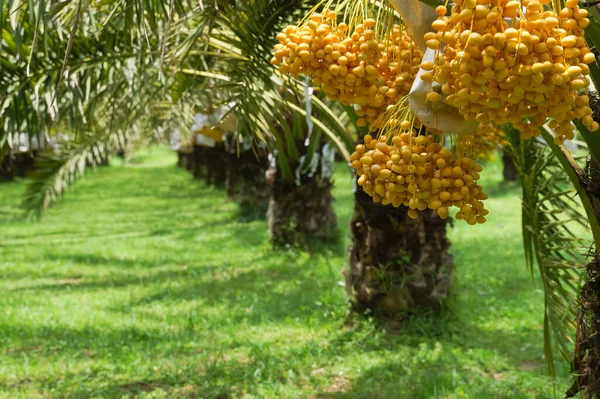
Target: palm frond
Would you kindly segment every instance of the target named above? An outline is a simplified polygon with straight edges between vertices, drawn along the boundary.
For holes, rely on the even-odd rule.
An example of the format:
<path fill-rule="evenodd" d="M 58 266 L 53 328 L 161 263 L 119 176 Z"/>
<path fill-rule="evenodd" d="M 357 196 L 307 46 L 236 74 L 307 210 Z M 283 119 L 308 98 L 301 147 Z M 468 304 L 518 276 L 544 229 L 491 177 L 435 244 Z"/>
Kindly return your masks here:
<path fill-rule="evenodd" d="M 566 175 L 560 162 L 544 142 L 539 140 L 521 140 L 519 132 L 507 127 L 505 131 L 509 140 L 509 148 L 513 154 L 522 181 L 522 217 L 524 246 L 527 266 L 533 275 L 536 265 L 544 289 L 544 349 L 550 373 L 555 374 L 554 347 L 568 360 L 574 341 L 573 332 L 575 331 L 577 311 L 576 301 L 585 262 L 584 254 L 590 244 L 575 229 L 588 229 L 587 220 L 580 210 L 580 204 L 577 200 L 577 193 Z"/>
<path fill-rule="evenodd" d="M 94 167 L 102 163 L 123 144 L 123 138 L 116 134 L 112 134 L 107 137 L 103 136 L 93 136 L 88 140 L 76 145 L 67 143 L 60 150 L 58 154 L 44 154 L 36 160 L 36 167 L 25 193 L 22 205 L 25 210 L 25 215 L 40 217 L 44 211 L 48 209 L 56 199 L 65 193 L 73 182 L 83 175 L 88 167 Z"/>

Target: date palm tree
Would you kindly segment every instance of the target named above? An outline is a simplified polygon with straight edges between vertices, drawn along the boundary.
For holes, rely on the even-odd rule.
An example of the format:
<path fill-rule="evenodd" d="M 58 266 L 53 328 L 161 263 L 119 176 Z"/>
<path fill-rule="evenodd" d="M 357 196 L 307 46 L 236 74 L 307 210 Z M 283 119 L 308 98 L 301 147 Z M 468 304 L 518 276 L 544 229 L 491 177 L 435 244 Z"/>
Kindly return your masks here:
<path fill-rule="evenodd" d="M 304 1 L 276 2 L 264 1 L 227 3 L 219 4 L 219 12 L 194 15 L 189 22 L 190 36 L 205 38 L 191 44 L 186 49 L 195 61 L 191 63 L 205 68 L 195 67 L 191 73 L 213 77 L 208 90 L 213 95 L 210 101 L 216 104 L 235 104 L 232 109 L 238 119 L 238 136 L 248 131 L 268 145 L 271 162 L 268 174 L 272 192 L 268 212 L 270 236 L 274 244 L 282 246 L 304 244 L 311 238 L 330 239 L 337 235 L 337 223 L 333 209 L 332 185 L 333 147 L 325 142 L 326 136 L 336 145 L 338 150 L 347 154 L 347 144 L 352 141 L 346 133 L 342 113 L 333 112 L 319 96 L 311 93 L 305 82 L 294 82 L 274 71 L 268 61 L 276 34 L 285 26 L 306 12 L 310 4 Z"/>

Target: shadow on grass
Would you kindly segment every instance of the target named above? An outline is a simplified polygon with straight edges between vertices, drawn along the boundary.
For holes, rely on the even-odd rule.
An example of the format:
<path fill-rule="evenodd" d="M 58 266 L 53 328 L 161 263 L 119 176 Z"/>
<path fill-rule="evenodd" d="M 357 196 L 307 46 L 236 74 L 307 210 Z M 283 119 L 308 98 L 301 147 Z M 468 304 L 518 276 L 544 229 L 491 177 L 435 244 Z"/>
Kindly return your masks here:
<path fill-rule="evenodd" d="M 303 243 L 298 243 L 296 247 L 289 245 L 281 246 L 276 244 L 272 244 L 272 249 L 276 251 L 280 250 L 305 252 L 312 256 L 322 256 L 326 259 L 332 257 L 345 255 L 347 252 L 346 243 L 343 230 L 339 228 L 333 237 L 326 239 L 319 239 L 311 238 L 305 239 Z"/>
<path fill-rule="evenodd" d="M 129 307 L 133 308 L 161 303 L 201 300 L 202 307 L 228 308 L 228 318 L 230 322 L 257 325 L 265 323 L 281 322 L 291 319 L 312 319 L 313 323 L 324 318 L 317 310 L 319 306 L 317 303 L 322 295 L 328 295 L 338 286 L 328 287 L 326 283 L 316 281 L 314 266 L 316 258 L 310 257 L 293 268 L 270 266 L 245 270 L 234 267 L 218 269 L 213 269 L 213 276 L 206 275 L 194 280 L 189 280 L 186 284 L 173 287 L 161 287 L 157 292 L 125 305 L 121 310 L 126 312 Z M 262 257 L 252 261 L 255 265 L 263 263 L 270 265 L 281 262 L 285 266 L 287 257 L 289 263 L 298 262 L 292 255 L 283 256 L 277 253 L 269 252 Z"/>
<path fill-rule="evenodd" d="M 94 389 L 94 396 L 119 397 L 123 395 L 139 395 L 156 391 L 165 391 L 172 397 L 231 398 L 243 391 L 257 395 L 261 392 L 261 385 L 280 382 L 295 383 L 317 387 L 320 393 L 313 398 L 356 399 L 422 398 L 439 397 L 443 393 L 461 392 L 461 388 L 469 387 L 469 393 L 481 398 L 531 398 L 532 387 L 522 387 L 519 380 L 504 381 L 504 370 L 495 367 L 490 360 L 497 352 L 511 366 L 518 367 L 524 360 L 513 352 L 495 348 L 498 339 L 504 340 L 507 347 L 535 339 L 539 331 L 530 329 L 501 332 L 491 336 L 473 326 L 456 325 L 448 332 L 434 331 L 430 334 L 422 335 L 410 329 L 394 335 L 386 334 L 376 336 L 363 333 L 370 328 L 347 329 L 328 342 L 318 339 L 297 347 L 289 346 L 285 353 L 277 353 L 267 344 L 244 343 L 249 352 L 246 361 L 225 356 L 225 351 L 215 348 L 209 353 L 189 349 L 187 342 L 199 339 L 192 328 L 168 332 L 133 327 L 116 330 L 103 330 L 97 326 L 80 329 L 60 328 L 26 328 L 15 333 L 24 334 L 24 338 L 39 339 L 42 351 L 54 356 L 65 356 L 65 351 L 84 359 L 104 358 L 107 354 L 112 359 L 126 358 L 133 355 L 142 359 L 142 376 L 124 376 Z M 391 356 L 395 353 L 403 353 L 407 357 L 391 360 L 369 367 L 353 378 L 334 378 L 336 363 L 354 351 L 375 358 L 380 355 Z M 84 379 L 88 381 L 100 380 L 105 373 L 102 364 L 90 369 L 72 372 L 77 381 Z M 322 382 L 311 363 L 315 356 L 329 363 L 320 368 L 330 376 L 330 386 L 322 387 Z M 178 360 L 166 368 L 152 370 L 152 359 L 166 356 Z M 80 398 L 89 397 L 89 390 L 72 389 L 69 397 Z M 488 350 L 490 359 L 473 359 L 472 350 Z M 447 328 L 457 323 L 449 318 L 443 318 L 443 322 L 433 328 Z M 63 383 L 59 380 L 45 381 L 49 387 Z M 538 392 L 537 398 L 549 398 L 553 396 Z M 20 352 L 8 353 L 18 359 L 24 355 Z M 470 342 L 465 344 L 462 337 L 465 333 Z M 494 383 L 502 383 L 501 391 Z M 0 322 L 0 329 L 7 329 Z"/>
<path fill-rule="evenodd" d="M 141 266 L 150 270 L 155 267 L 163 267 L 178 268 L 165 271 L 156 272 L 146 276 L 141 276 L 137 274 L 127 273 L 114 274 L 110 277 L 103 279 L 93 276 L 94 281 L 86 281 L 86 276 L 82 274 L 77 274 L 66 276 L 62 274 L 43 274 L 48 278 L 55 278 L 57 282 L 44 283 L 9 289 L 9 291 L 63 291 L 68 290 L 74 293 L 78 291 L 89 291 L 131 286 L 143 286 L 154 285 L 172 281 L 178 281 L 182 279 L 197 279 L 199 275 L 211 275 L 224 269 L 222 262 L 204 263 L 190 267 L 186 265 L 182 265 L 169 261 L 142 261 L 138 259 L 131 260 L 91 255 L 76 255 L 64 256 L 48 255 L 48 259 L 64 262 L 71 262 L 94 266 L 109 266 L 119 269 L 135 268 Z M 13 274 L 2 277 L 13 279 L 25 278 L 27 274 Z M 257 262 L 262 258 L 258 257 Z"/>
<path fill-rule="evenodd" d="M 227 242 L 232 245 L 236 243 L 251 246 L 259 246 L 265 242 L 267 238 L 267 233 L 263 222 L 250 222 L 240 223 L 237 219 L 237 215 L 228 214 L 228 220 L 218 221 L 209 225 L 204 224 L 197 226 L 176 229 L 174 232 L 178 241 L 192 241 L 196 238 L 212 230 L 210 229 L 222 227 L 223 231 L 227 230 Z M 219 244 L 219 240 L 213 240 L 215 245 Z"/>
<path fill-rule="evenodd" d="M 228 399 L 233 398 L 234 391 L 241 391 L 222 383 L 212 384 L 209 375 L 202 373 L 198 373 L 196 369 L 187 370 L 173 376 L 167 375 L 158 378 L 136 379 L 124 379 L 120 382 L 107 384 L 92 389 L 79 386 L 73 387 L 68 394 L 68 398 L 79 399 L 86 399 L 91 397 L 114 398 L 146 397 L 150 394 L 154 397 L 161 397 L 187 399 Z M 99 376 L 87 374 L 80 377 L 87 379 L 95 379 Z M 229 373 L 213 373 L 215 377 L 228 377 Z M 53 389 L 61 383 L 49 383 L 49 388 Z M 246 374 L 245 378 L 252 378 L 251 372 Z"/>
<path fill-rule="evenodd" d="M 470 395 L 464 397 L 504 399 L 532 399 L 532 387 L 523 388 L 518 381 L 510 381 L 502 382 L 505 377 L 503 373 L 499 373 L 484 369 L 476 370 L 481 373 L 475 376 L 466 364 L 463 370 L 456 368 L 457 362 L 451 353 L 456 347 L 446 347 L 447 351 L 443 354 L 429 358 L 413 359 L 388 362 L 369 368 L 357 378 L 350 380 L 337 392 L 322 392 L 313 398 L 318 399 L 401 399 L 463 397 L 466 388 Z M 541 387 L 533 388 L 536 392 L 535 398 L 544 399 L 551 399 L 555 397 L 550 393 L 544 393 Z M 497 387 L 501 384 L 502 388 Z"/>
<path fill-rule="evenodd" d="M 492 398 L 501 397 L 512 398 L 531 397 L 532 390 L 520 387 L 518 380 L 504 383 L 501 396 L 495 382 L 502 382 L 502 371 L 470 355 L 473 350 L 504 358 L 502 362 L 517 366 L 533 355 L 521 351 L 524 343 L 539 343 L 542 338 L 540 329 L 512 327 L 505 332 L 498 323 L 487 329 L 469 321 L 490 313 L 485 302 L 478 299 L 476 289 L 485 284 L 472 278 L 464 288 L 473 299 L 466 310 L 452 308 L 460 304 L 449 303 L 450 309 L 437 317 L 417 315 L 398 332 L 382 334 L 368 326 L 343 327 L 339 310 L 344 308 L 336 281 L 342 279 L 338 257 L 346 251 L 343 239 L 334 245 L 317 243 L 309 256 L 291 251 L 266 251 L 243 261 L 231 259 L 243 251 L 226 253 L 217 261 L 204 261 L 201 251 L 187 268 L 182 268 L 181 261 L 157 240 L 156 245 L 167 254 L 157 262 L 143 256 L 123 260 L 113 255 L 58 254 L 47 257 L 52 261 L 124 269 L 109 277 L 91 276 L 92 281 L 61 282 L 58 274 L 56 284 L 40 284 L 25 288 L 33 293 L 44 290 L 56 293 L 69 287 L 70 292 L 97 291 L 110 295 L 113 287 L 131 288 L 146 287 L 141 294 L 102 310 L 124 324 L 71 327 L 40 320 L 35 322 L 0 321 L 0 352 L 17 363 L 30 351 L 59 362 L 72 362 L 68 355 L 79 360 L 99 359 L 96 365 L 75 371 L 72 389 L 63 388 L 64 376 L 39 377 L 44 385 L 65 392 L 74 398 L 144 396 L 151 392 L 166 391 L 167 397 L 224 399 L 250 394 L 260 398 L 262 384 L 286 384 L 318 387 L 319 398 L 345 399 L 358 398 L 420 398 L 439 397 L 443 391 L 460 393 L 461 387 L 468 386 L 471 397 Z M 218 209 L 201 209 L 198 200 L 185 210 L 204 212 L 212 218 L 209 222 L 192 226 L 173 228 L 167 223 L 153 230 L 140 232 L 151 237 L 173 236 L 175 241 L 206 248 L 219 255 L 224 240 L 233 246 L 254 246 L 266 243 L 265 223 L 237 223 L 234 211 L 216 215 Z M 162 168 L 128 169 L 124 176 L 114 173 L 108 182 L 95 182 L 94 190 L 100 192 L 118 187 L 125 188 L 109 205 L 121 206 L 118 199 L 150 197 L 185 199 L 215 195 L 217 191 L 195 183 L 187 187 L 187 176 L 176 176 L 180 183 L 163 183 L 173 173 Z M 264 324 L 263 332 L 281 327 L 298 328 L 300 335 L 313 326 L 334 325 L 327 337 L 312 338 L 275 350 L 270 343 L 242 342 L 234 335 L 245 328 Z M 323 361 L 331 368 L 357 353 L 371 359 L 386 356 L 386 360 L 362 370 L 355 377 L 338 380 L 335 386 L 320 387 L 322 380 L 312 374 L 314 361 Z M 497 300 L 515 303 L 521 302 L 532 285 L 529 277 L 507 276 L 483 295 L 495 296 Z M 248 360 L 227 358 L 212 343 L 215 336 L 232 334 L 227 348 L 248 352 Z M 158 182 L 137 186 L 130 179 L 142 179 L 150 169 Z M 179 212 L 175 207 L 159 216 L 170 222 Z M 140 369 L 130 376 L 120 371 L 121 363 Z M 159 360 L 175 369 L 155 371 L 155 363 Z M 495 196 L 508 195 L 508 190 L 498 186 Z M 110 371 L 102 368 L 104 359 L 110 359 Z M 344 193 L 342 201 L 352 203 L 352 196 Z M 337 312 L 333 320 L 325 315 L 328 310 Z M 405 358 L 389 360 L 395 353 L 402 353 Z M 490 325 L 494 315 L 485 318 Z M 133 272 L 134 267 L 147 270 Z M 333 275 L 327 277 L 327 266 Z M 171 324 L 165 327 L 167 315 Z M 131 320 L 136 313 L 139 321 Z M 158 217 L 154 214 L 145 221 Z"/>
<path fill-rule="evenodd" d="M 211 333 L 205 329 L 218 328 L 218 315 L 211 319 L 202 314 L 179 321 L 175 329 L 167 331 L 142 325 L 108 329 L 93 325 L 78 329 L 65 327 L 17 326 L 0 322 L 0 331 L 11 331 L 0 342 L 13 338 L 30 346 L 42 345 L 41 351 L 49 356 L 70 354 L 77 358 L 126 358 L 134 353 L 143 354 L 149 369 L 153 358 L 166 356 L 178 359 L 181 372 L 168 371 L 150 372 L 147 378 L 137 376 L 124 380 L 114 379 L 94 391 L 95 396 L 114 397 L 163 391 L 172 397 L 233 398 L 243 391 L 260 395 L 260 384 L 289 380 L 289 369 L 299 377 L 297 383 L 319 386 L 320 381 L 307 367 L 315 356 L 332 362 L 358 350 L 362 355 L 409 353 L 408 357 L 369 367 L 358 376 L 350 379 L 334 379 L 334 385 L 318 389 L 318 399 L 417 398 L 439 397 L 441 392 L 460 392 L 461 385 L 475 391 L 476 397 L 531 398 L 531 387 L 520 387 L 519 381 L 503 382 L 501 396 L 495 382 L 502 382 L 503 374 L 485 361 L 474 365 L 468 354 L 473 350 L 488 351 L 490 357 L 501 356 L 506 363 L 517 366 L 529 357 L 518 350 L 524 343 L 540 341 L 540 329 L 529 328 L 486 331 L 452 313 L 452 306 L 437 316 L 415 315 L 399 332 L 392 334 L 378 334 L 368 327 L 341 328 L 329 340 L 317 339 L 309 341 L 298 347 L 288 347 L 284 354 L 273 353 L 267 344 L 234 343 L 251 349 L 248 362 L 222 358 L 210 359 L 206 353 L 197 353 L 187 345 Z M 312 269 L 316 257 L 308 257 L 301 262 L 293 251 L 283 253 L 270 251 L 248 262 L 263 267 L 247 270 L 230 267 L 228 276 L 222 277 L 223 266 L 219 264 L 191 268 L 187 271 L 159 273 L 147 278 L 127 278 L 117 280 L 117 286 L 132 284 L 157 284 L 176 279 L 185 281 L 184 286 L 159 286 L 156 292 L 109 310 L 129 315 L 140 307 L 200 300 L 197 310 L 207 307 L 228 309 L 227 322 L 240 325 L 269 323 L 275 326 L 290 319 L 310 320 L 319 324 L 325 321 L 316 304 L 322 294 L 338 288 L 319 280 Z M 496 296 L 518 302 L 530 280 L 526 275 L 518 280 L 512 277 L 493 290 Z M 95 289 L 116 285 L 111 281 L 78 285 L 71 289 Z M 486 313 L 485 303 L 479 303 L 468 311 L 473 314 Z M 70 395 L 75 398 L 89 397 L 90 391 L 74 389 Z M 81 378 L 100 378 L 103 371 L 81 372 Z M 145 315 L 147 319 L 164 320 L 163 315 Z M 7 356 L 22 357 L 21 352 L 15 351 Z M 256 378 L 256 370 L 261 370 L 261 379 Z M 198 275 L 194 278 L 189 274 L 192 270 Z M 50 386 L 61 382 L 51 380 Z M 540 392 L 539 398 L 549 397 Z"/>

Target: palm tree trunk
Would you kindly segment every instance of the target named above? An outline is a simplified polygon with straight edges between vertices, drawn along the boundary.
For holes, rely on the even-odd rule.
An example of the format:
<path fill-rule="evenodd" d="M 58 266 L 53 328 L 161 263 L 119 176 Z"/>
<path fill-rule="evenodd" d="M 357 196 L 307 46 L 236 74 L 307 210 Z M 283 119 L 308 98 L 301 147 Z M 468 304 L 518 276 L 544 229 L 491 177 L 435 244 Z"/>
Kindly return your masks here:
<path fill-rule="evenodd" d="M 268 157 L 266 152 L 258 150 L 256 153 L 250 150 L 240 152 L 239 156 L 235 153 L 230 154 L 226 171 L 226 180 L 225 185 L 229 198 L 239 204 L 240 208 L 240 216 L 244 218 L 256 219 L 265 218 L 271 196 L 271 188 L 266 179 L 266 172 L 268 168 Z"/>
<path fill-rule="evenodd" d="M 503 176 L 505 182 L 513 182 L 519 180 L 519 173 L 514 162 L 513 155 L 510 151 L 506 150 L 502 154 L 503 168 Z"/>
<path fill-rule="evenodd" d="M 177 163 L 177 167 L 193 172 L 193 149 L 188 147 L 181 147 L 177 152 L 178 159 Z"/>
<path fill-rule="evenodd" d="M 586 280 L 581 290 L 579 300 L 580 307 L 575 354 L 573 365 L 576 380 L 571 388 L 567 393 L 567 397 L 572 397 L 581 391 L 585 399 L 595 399 L 600 398 L 600 250 L 597 246 L 593 260 L 586 267 Z M 596 219 L 600 221 L 600 170 L 597 163 L 591 157 L 586 164 L 586 179 L 583 186 L 592 203 Z"/>
<path fill-rule="evenodd" d="M 395 208 L 376 203 L 358 186 L 355 195 L 355 207 L 353 219 L 351 223 L 352 245 L 349 250 L 349 269 L 346 273 L 347 288 L 352 297 L 352 306 L 355 311 L 362 313 L 368 311 L 377 316 L 390 317 L 398 317 L 425 309 L 440 310 L 442 301 L 447 297 L 450 285 L 451 275 L 454 266 L 446 231 L 449 222 L 438 217 L 433 212 L 422 212 L 417 221 L 409 218 L 405 207 Z"/>
<path fill-rule="evenodd" d="M 300 176 L 300 181 L 284 180 L 271 168 L 268 173 L 271 177 L 272 185 L 272 195 L 267 213 L 270 237 L 273 244 L 280 247 L 291 246 L 308 246 L 312 243 L 324 240 L 334 240 L 338 237 L 337 219 L 333 206 L 334 199 L 331 192 L 333 187 L 330 173 L 322 168 L 322 162 L 313 175 L 304 174 Z"/>
<path fill-rule="evenodd" d="M 224 146 L 223 143 L 219 143 L 212 147 L 197 145 L 194 146 L 193 155 L 193 176 L 197 179 L 204 179 L 208 184 L 222 187 L 225 186 L 227 158 L 229 155 Z"/>
<path fill-rule="evenodd" d="M 12 181 L 16 177 L 24 177 L 34 168 L 35 158 L 39 153 L 39 151 L 35 150 L 36 151 L 19 153 L 15 154 L 10 152 L 5 155 L 0 163 L 0 181 Z"/>
<path fill-rule="evenodd" d="M 14 163 L 14 158 L 13 154 L 9 152 L 3 157 L 0 166 L 0 181 L 8 182 L 13 181 L 15 176 Z"/>
<path fill-rule="evenodd" d="M 195 179 L 203 179 L 206 175 L 206 170 L 205 153 L 206 147 L 198 145 L 194 145 L 193 150 L 191 162 L 191 170 L 192 174 Z"/>
<path fill-rule="evenodd" d="M 576 350 L 574 362 L 574 372 L 576 380 L 571 388 L 567 393 L 567 397 L 573 397 L 582 391 L 585 399 L 593 399 L 600 398 L 600 254 L 596 253 L 593 261 L 586 266 L 587 277 L 586 282 L 582 288 L 579 299 L 581 306 L 578 324 Z"/>
<path fill-rule="evenodd" d="M 230 155 L 226 150 L 223 143 L 219 143 L 214 147 L 207 147 L 205 151 L 206 173 L 206 179 L 207 183 L 224 188 L 226 179 L 228 162 L 227 161 Z"/>

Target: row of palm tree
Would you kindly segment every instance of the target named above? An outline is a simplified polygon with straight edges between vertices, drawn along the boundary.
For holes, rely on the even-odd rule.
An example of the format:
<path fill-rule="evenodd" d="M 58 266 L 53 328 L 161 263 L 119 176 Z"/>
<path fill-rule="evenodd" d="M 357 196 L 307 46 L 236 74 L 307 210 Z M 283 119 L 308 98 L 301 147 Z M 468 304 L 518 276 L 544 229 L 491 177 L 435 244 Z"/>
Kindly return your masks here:
<path fill-rule="evenodd" d="M 132 151 L 151 140 L 164 139 L 175 126 L 188 136 L 196 110 L 194 104 L 235 104 L 231 111 L 239 120 L 237 135 L 245 140 L 264 143 L 276 161 L 271 231 L 275 231 L 287 221 L 303 219 L 307 226 L 331 226 L 331 177 L 315 158 L 326 158 L 326 146 L 332 146 L 347 157 L 358 138 L 347 132 L 352 112 L 329 102 L 320 95 L 306 95 L 310 82 L 295 81 L 275 71 L 268 62 L 276 33 L 285 25 L 299 21 L 317 2 L 300 0 L 218 0 L 200 1 L 118 0 L 96 3 L 79 0 L 27 2 L 8 0 L 1 3 L 0 80 L 0 157 L 9 153 L 13 138 L 24 132 L 30 137 L 62 137 L 56 150 L 40 158 L 23 203 L 28 212 L 40 215 L 88 166 L 100 163 L 106 155 L 121 150 Z M 600 344 L 597 339 L 599 310 L 598 266 L 600 202 L 597 168 L 600 139 L 580 125 L 579 129 L 592 157 L 585 174 L 562 148 L 553 144 L 551 131 L 545 131 L 546 144 L 519 141 L 513 133 L 510 147 L 523 185 L 523 230 L 528 265 L 537 264 L 545 288 L 546 354 L 552 365 L 552 341 L 568 356 L 570 339 L 577 330 L 576 390 L 582 387 L 590 398 L 600 393 Z M 360 189 L 356 189 L 348 286 L 352 288 L 354 309 L 388 317 L 438 306 L 448 291 L 453 264 L 446 233 L 448 225 L 431 214 L 412 222 L 404 210 L 374 204 Z M 579 241 L 571 237 L 565 220 L 555 214 L 558 209 L 577 212 L 564 185 L 569 184 L 579 195 L 595 240 L 595 258 L 588 268 L 580 313 L 573 303 L 578 291 L 578 275 L 584 263 Z M 590 42 L 600 41 L 600 16 L 591 8 Z M 274 235 L 281 242 L 298 241 L 284 229 Z M 594 81 L 600 83 L 598 67 L 591 68 Z M 564 184 L 554 178 L 561 174 L 569 178 Z"/>

